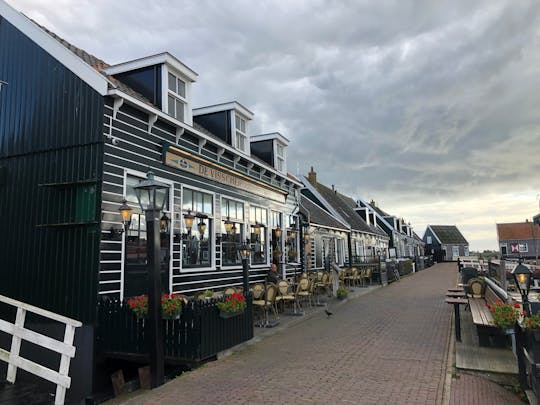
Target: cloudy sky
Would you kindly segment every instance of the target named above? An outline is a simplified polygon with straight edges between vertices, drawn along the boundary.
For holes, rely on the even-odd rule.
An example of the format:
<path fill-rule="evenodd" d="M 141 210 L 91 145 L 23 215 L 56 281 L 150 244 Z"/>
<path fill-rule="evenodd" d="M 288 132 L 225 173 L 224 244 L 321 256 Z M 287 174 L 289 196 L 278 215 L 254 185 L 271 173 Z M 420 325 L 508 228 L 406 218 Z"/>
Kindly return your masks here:
<path fill-rule="evenodd" d="M 251 133 L 279 131 L 291 140 L 288 163 L 290 172 L 306 174 L 312 165 L 323 184 L 333 184 L 344 194 L 377 202 L 385 211 L 406 218 L 421 237 L 427 224 L 456 224 L 470 243 L 472 250 L 497 249 L 495 223 L 523 221 L 539 212 L 540 184 L 540 4 L 537 0 L 437 1 L 326 1 L 322 0 L 242 1 L 54 0 L 7 0 L 13 6 L 69 41 L 111 64 L 168 51 L 200 74 L 194 90 L 195 107 L 236 100 L 255 112 Z"/>

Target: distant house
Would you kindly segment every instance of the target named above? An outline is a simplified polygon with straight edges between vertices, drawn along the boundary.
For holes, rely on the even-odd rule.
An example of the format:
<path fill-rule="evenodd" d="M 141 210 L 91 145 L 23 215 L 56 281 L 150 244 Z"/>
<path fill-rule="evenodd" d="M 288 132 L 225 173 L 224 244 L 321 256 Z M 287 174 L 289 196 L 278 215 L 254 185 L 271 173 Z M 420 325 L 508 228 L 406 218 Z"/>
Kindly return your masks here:
<path fill-rule="evenodd" d="M 350 235 L 350 230 L 348 226 L 315 203 L 309 199 L 302 195 L 300 202 L 300 215 L 305 218 L 309 224 L 307 240 L 305 240 L 306 268 L 310 271 L 317 271 L 326 269 L 330 269 L 330 265 L 334 263 L 340 266 L 344 266 L 347 256 L 345 258 L 347 242 Z"/>
<path fill-rule="evenodd" d="M 370 218 L 376 217 L 376 223 L 382 230 L 386 232 L 389 238 L 390 257 L 394 257 L 398 258 L 419 256 L 424 254 L 424 243 L 413 230 L 412 226 L 403 219 L 389 214 L 381 209 L 373 200 L 368 202 L 360 198 L 356 202 L 357 206 L 356 210 L 365 221 L 371 223 Z"/>
<path fill-rule="evenodd" d="M 452 225 L 428 225 L 424 234 L 423 240 L 425 244 L 425 252 L 429 255 L 433 255 L 435 261 L 455 261 L 460 256 L 469 256 L 469 245 L 467 241 L 456 226 Z"/>
<path fill-rule="evenodd" d="M 350 232 L 347 242 L 342 248 L 338 246 L 338 250 L 348 251 L 347 263 L 351 263 L 375 260 L 378 256 L 387 257 L 388 253 L 388 249 L 389 237 L 377 224 L 375 215 L 372 215 L 370 222 L 366 222 L 356 211 L 357 205 L 353 199 L 338 192 L 333 186 L 330 188 L 317 181 L 317 173 L 311 168 L 307 178 L 303 179 L 305 187 L 301 193 L 340 221 L 346 225 Z M 315 246 L 316 250 L 322 247 Z"/>
<path fill-rule="evenodd" d="M 527 222 L 513 223 L 507 223 L 497 224 L 497 231 L 499 246 L 499 250 L 502 257 L 512 257 L 537 258 L 540 250 L 540 226 L 533 222 L 525 221 Z"/>

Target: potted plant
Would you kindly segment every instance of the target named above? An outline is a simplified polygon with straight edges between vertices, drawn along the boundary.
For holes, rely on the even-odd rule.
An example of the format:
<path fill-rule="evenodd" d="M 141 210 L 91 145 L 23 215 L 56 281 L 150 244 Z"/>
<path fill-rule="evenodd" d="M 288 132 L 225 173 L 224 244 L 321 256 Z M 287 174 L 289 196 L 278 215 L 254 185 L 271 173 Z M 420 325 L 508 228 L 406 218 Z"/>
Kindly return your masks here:
<path fill-rule="evenodd" d="M 347 289 L 343 287 L 339 287 L 336 292 L 336 295 L 338 299 L 344 299 L 346 298 L 348 294 L 348 290 Z"/>
<path fill-rule="evenodd" d="M 161 300 L 162 318 L 176 319 L 179 318 L 182 310 L 182 299 L 177 295 L 179 294 L 163 294 Z M 140 295 L 128 299 L 127 303 L 129 307 L 135 314 L 139 318 L 146 318 L 148 315 L 148 295 Z"/>
<path fill-rule="evenodd" d="M 220 312 L 220 318 L 229 318 L 243 313 L 246 307 L 246 301 L 244 295 L 240 293 L 234 293 L 229 295 L 222 301 L 217 302 L 216 305 Z"/>
<path fill-rule="evenodd" d="M 213 291 L 208 289 L 207 289 L 204 294 L 204 298 L 208 301 L 212 299 L 214 295 Z"/>
<path fill-rule="evenodd" d="M 495 325 L 507 332 L 513 332 L 514 325 L 522 315 L 520 304 L 516 303 L 506 303 L 501 300 L 497 300 L 493 305 L 488 305 L 494 320 Z"/>
<path fill-rule="evenodd" d="M 176 294 L 163 294 L 161 300 L 162 314 L 163 318 L 170 319 L 179 319 L 182 309 L 182 299 Z"/>

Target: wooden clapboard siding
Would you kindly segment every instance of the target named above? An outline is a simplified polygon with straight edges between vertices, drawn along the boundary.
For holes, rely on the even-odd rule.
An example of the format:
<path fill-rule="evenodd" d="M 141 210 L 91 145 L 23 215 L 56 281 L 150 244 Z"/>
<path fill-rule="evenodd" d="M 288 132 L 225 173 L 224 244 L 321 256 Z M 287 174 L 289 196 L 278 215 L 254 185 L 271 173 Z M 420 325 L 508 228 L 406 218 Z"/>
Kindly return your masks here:
<path fill-rule="evenodd" d="M 143 173 L 151 169 L 156 176 L 171 182 L 173 193 L 172 206 L 171 235 L 181 227 L 182 199 L 182 187 L 200 189 L 214 194 L 214 226 L 218 231 L 221 218 L 221 197 L 237 199 L 244 202 L 246 219 L 249 213 L 247 204 L 253 204 L 289 215 L 297 210 L 294 196 L 289 196 L 285 204 L 280 204 L 250 193 L 166 166 L 162 162 L 162 145 L 166 142 L 176 144 L 180 147 L 213 161 L 217 160 L 217 146 L 207 141 L 201 150 L 197 137 L 186 130 L 177 143 L 175 128 L 159 119 L 153 125 L 149 131 L 148 115 L 127 105 L 122 105 L 115 116 L 112 99 L 105 102 L 103 133 L 106 139 L 113 137 L 119 141 L 116 145 L 107 140 L 104 147 L 104 161 L 101 212 L 102 216 L 99 282 L 99 294 L 120 297 L 122 289 L 122 278 L 123 244 L 121 240 L 110 240 L 109 231 L 111 227 L 120 228 L 121 224 L 118 209 L 123 197 L 124 189 L 124 175 L 126 170 Z M 242 282 L 242 270 L 240 266 L 232 267 L 221 267 L 221 248 L 214 239 L 215 255 L 215 265 L 210 269 L 181 269 L 181 241 L 171 237 L 172 250 L 170 269 L 172 276 L 171 290 L 175 292 L 192 293 L 207 289 L 221 289 L 227 286 L 240 286 Z M 219 161 L 242 173 L 248 173 L 247 161 L 243 158 L 234 166 L 234 157 L 228 150 Z M 268 267 L 263 266 L 250 269 L 250 282 L 263 281 Z M 251 168 L 249 174 L 275 186 L 280 186 L 280 180 L 271 178 L 268 174 L 261 175 L 261 170 Z"/>

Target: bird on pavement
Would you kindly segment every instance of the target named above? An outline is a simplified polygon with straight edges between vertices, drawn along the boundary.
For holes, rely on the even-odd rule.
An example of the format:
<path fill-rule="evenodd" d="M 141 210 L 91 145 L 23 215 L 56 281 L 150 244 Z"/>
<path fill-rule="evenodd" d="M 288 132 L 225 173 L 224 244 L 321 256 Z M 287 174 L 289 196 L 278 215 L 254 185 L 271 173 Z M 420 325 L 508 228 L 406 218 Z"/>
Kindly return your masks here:
<path fill-rule="evenodd" d="M 327 317 L 329 317 L 333 315 L 334 314 L 327 309 L 325 309 L 324 312 L 326 313 Z"/>

